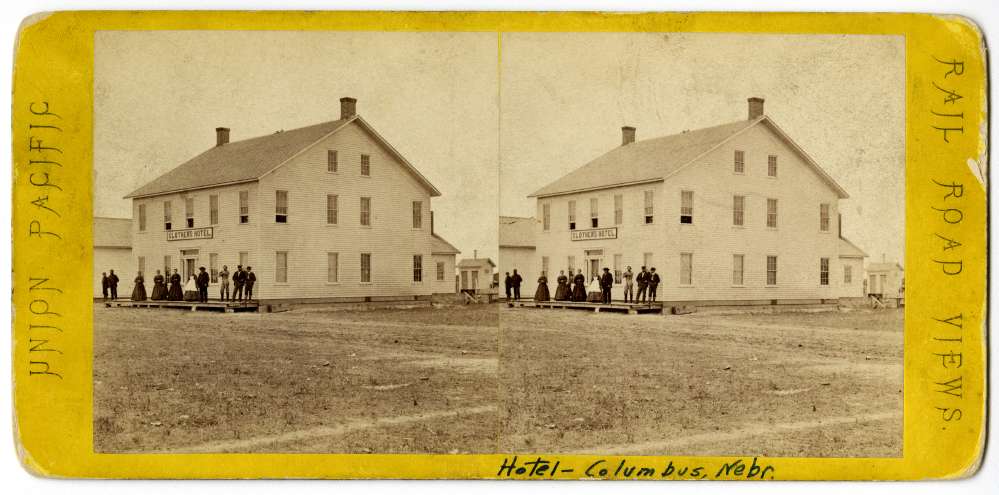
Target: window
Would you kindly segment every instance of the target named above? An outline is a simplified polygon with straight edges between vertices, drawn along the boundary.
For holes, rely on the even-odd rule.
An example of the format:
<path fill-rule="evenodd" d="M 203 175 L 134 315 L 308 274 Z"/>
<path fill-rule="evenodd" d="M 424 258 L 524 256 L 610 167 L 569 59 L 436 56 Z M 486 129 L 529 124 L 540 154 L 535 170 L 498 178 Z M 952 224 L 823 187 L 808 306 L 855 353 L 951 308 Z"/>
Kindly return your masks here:
<path fill-rule="evenodd" d="M 623 195 L 619 194 L 614 196 L 614 224 L 619 225 L 623 223 Z"/>
<path fill-rule="evenodd" d="M 436 262 L 436 281 L 445 281 L 445 262 Z"/>
<path fill-rule="evenodd" d="M 275 283 L 287 283 L 288 279 L 288 257 L 286 251 L 276 251 L 275 270 Z"/>
<path fill-rule="evenodd" d="M 276 191 L 275 206 L 275 222 L 280 223 L 287 223 L 288 213 L 288 191 L 278 190 Z"/>
<path fill-rule="evenodd" d="M 744 160 L 745 153 L 741 150 L 735 150 L 734 155 L 734 172 L 740 174 L 744 173 L 745 169 Z"/>
<path fill-rule="evenodd" d="M 422 264 L 422 255 L 413 255 L 413 282 L 422 282 L 422 273 L 423 269 Z"/>
<path fill-rule="evenodd" d="M 247 224 L 249 221 L 249 208 L 248 191 L 239 191 L 239 224 Z"/>
<path fill-rule="evenodd" d="M 194 228 L 194 197 L 186 197 L 185 200 L 185 210 L 186 224 L 187 228 Z"/>
<path fill-rule="evenodd" d="M 248 252 L 239 252 L 239 265 L 241 265 L 244 267 L 248 266 Z"/>
<path fill-rule="evenodd" d="M 653 202 L 654 198 L 654 191 L 650 190 L 644 192 L 644 224 L 652 224 L 654 219 L 654 206 Z"/>
<path fill-rule="evenodd" d="M 830 221 L 830 217 L 829 204 L 824 203 L 820 205 L 820 231 L 825 232 L 829 232 Z"/>
<path fill-rule="evenodd" d="M 371 226 L 371 197 L 360 197 L 360 224 L 363 226 Z"/>
<path fill-rule="evenodd" d="M 693 191 L 681 191 L 680 223 L 683 224 L 693 224 Z"/>
<path fill-rule="evenodd" d="M 575 257 L 573 256 L 568 256 L 567 261 L 567 262 L 569 273 L 570 278 L 571 278 L 575 271 Z"/>
<path fill-rule="evenodd" d="M 777 177 L 777 155 L 768 155 L 768 177 Z"/>
<path fill-rule="evenodd" d="M 371 283 L 371 253 L 361 253 L 360 262 L 360 281 L 363 283 Z"/>
<path fill-rule="evenodd" d="M 370 176 L 370 156 L 362 154 L 361 157 L 361 163 L 360 172 L 362 176 Z"/>
<path fill-rule="evenodd" d="M 829 258 L 820 258 L 820 285 L 829 285 Z"/>
<path fill-rule="evenodd" d="M 550 229 L 550 219 L 551 207 L 550 203 L 543 203 L 542 206 L 543 231 L 548 232 Z"/>
<path fill-rule="evenodd" d="M 681 253 L 680 258 L 681 258 L 680 269 L 680 285 L 692 285 L 692 253 Z"/>
<path fill-rule="evenodd" d="M 167 278 L 168 278 L 171 273 L 172 267 L 172 259 L 170 255 L 165 255 L 164 258 L 164 273 Z"/>
<path fill-rule="evenodd" d="M 414 229 L 422 229 L 422 201 L 412 201 L 412 224 Z"/>
<path fill-rule="evenodd" d="M 848 265 L 844 265 L 844 284 L 852 284 L 852 266 Z"/>
<path fill-rule="evenodd" d="M 653 263 L 653 253 L 652 253 L 646 252 L 648 253 L 643 253 L 643 266 L 647 267 L 651 267 Z"/>
<path fill-rule="evenodd" d="M 591 227 L 596 229 L 599 225 L 598 212 L 598 198 L 590 198 L 590 205 Z"/>
<path fill-rule="evenodd" d="M 732 284 L 738 286 L 744 285 L 744 255 L 740 254 L 733 254 L 733 269 Z"/>
<path fill-rule="evenodd" d="M 569 230 L 576 230 L 576 203 L 573 199 L 568 202 L 568 214 Z"/>
<path fill-rule="evenodd" d="M 164 201 L 163 205 L 164 219 L 164 229 L 168 231 L 172 229 L 172 206 L 170 201 Z"/>
<path fill-rule="evenodd" d="M 209 253 L 209 265 L 210 283 L 218 283 L 218 253 Z"/>
<path fill-rule="evenodd" d="M 137 259 L 138 265 L 138 270 L 139 274 L 141 274 L 145 273 L 145 257 L 140 255 Z"/>
<path fill-rule="evenodd" d="M 777 199 L 767 198 L 766 226 L 770 228 L 777 228 L 777 216 L 778 212 L 777 207 Z"/>
<path fill-rule="evenodd" d="M 766 263 L 766 285 L 777 285 L 777 256 L 767 256 Z"/>
<path fill-rule="evenodd" d="M 137 217 L 138 215 L 138 231 L 146 231 L 146 204 L 139 204 L 137 208 L 138 210 Z"/>
<path fill-rule="evenodd" d="M 547 256 L 542 256 L 541 262 L 542 260 L 541 269 L 542 275 L 546 277 L 548 276 L 549 268 L 549 257 Z"/>
<path fill-rule="evenodd" d="M 335 252 L 328 252 L 327 255 L 327 283 L 338 283 L 339 281 L 338 267 L 339 263 L 339 254 Z"/>
<path fill-rule="evenodd" d="M 327 157 L 327 171 L 333 173 L 337 172 L 338 168 L 338 154 L 336 150 L 328 150 Z"/>
<path fill-rule="evenodd" d="M 338 224 L 338 195 L 327 195 L 327 216 L 326 223 L 330 225 L 334 225 Z"/>
<path fill-rule="evenodd" d="M 614 254 L 613 259 L 614 279 L 616 284 L 622 284 L 622 271 L 621 267 L 622 263 L 622 254 Z"/>
<path fill-rule="evenodd" d="M 733 225 L 738 226 L 744 226 L 744 220 L 745 196 L 735 195 L 733 198 Z"/>
<path fill-rule="evenodd" d="M 217 194 L 209 195 L 210 225 L 217 225 L 219 221 L 219 197 Z"/>

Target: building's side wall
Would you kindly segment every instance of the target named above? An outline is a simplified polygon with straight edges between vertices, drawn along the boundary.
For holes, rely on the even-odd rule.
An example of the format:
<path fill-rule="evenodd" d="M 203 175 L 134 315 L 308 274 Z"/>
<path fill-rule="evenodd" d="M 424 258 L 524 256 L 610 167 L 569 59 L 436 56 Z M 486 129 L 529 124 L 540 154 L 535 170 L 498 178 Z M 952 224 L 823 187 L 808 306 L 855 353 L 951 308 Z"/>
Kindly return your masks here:
<path fill-rule="evenodd" d="M 839 293 L 839 297 L 844 298 L 861 298 L 865 297 L 865 275 L 863 262 L 863 258 L 845 257 L 840 259 L 840 267 L 838 275 L 841 289 Z M 851 280 L 848 284 L 845 279 L 844 269 L 849 265 L 851 272 Z"/>
<path fill-rule="evenodd" d="M 516 268 L 520 274 L 526 279 L 537 276 L 540 271 L 540 263 L 536 258 L 536 249 L 528 247 L 507 247 L 501 246 L 499 249 L 499 257 L 498 261 L 500 280 L 502 284 L 507 272 L 512 273 Z M 556 273 L 558 268 L 553 266 Z"/>
<path fill-rule="evenodd" d="M 456 293 L 455 275 L 456 273 L 456 255 L 452 254 L 432 254 L 433 262 L 429 268 L 432 279 L 432 290 L 434 294 L 451 294 Z M 437 275 L 437 263 L 443 263 L 443 279 L 438 279 Z"/>
<path fill-rule="evenodd" d="M 431 294 L 434 290 L 435 267 L 431 253 L 430 194 L 414 176 L 371 136 L 356 124 L 351 125 L 327 138 L 260 180 L 261 229 L 260 254 L 254 263 L 261 298 L 319 298 L 404 297 Z M 285 224 L 275 222 L 275 193 L 278 189 L 288 191 L 288 220 Z M 275 281 L 277 251 L 288 252 L 288 281 L 280 284 Z M 327 194 L 339 195 L 338 224 L 327 224 Z M 327 276 L 327 253 L 339 253 L 338 282 L 329 282 Z M 360 226 L 360 197 L 371 197 L 371 226 Z M 361 253 L 371 253 L 371 282 L 361 282 Z M 422 227 L 413 229 L 412 201 L 422 201 Z M 338 151 L 338 171 L 334 174 L 327 171 L 327 150 Z M 422 281 L 414 282 L 414 255 L 422 255 Z M 370 155 L 370 177 L 361 176 L 361 154 Z"/>
<path fill-rule="evenodd" d="M 545 233 L 539 225 L 536 270 L 540 270 L 543 257 L 549 255 L 551 270 L 567 264 L 566 257 L 574 254 L 576 267 L 587 271 L 585 250 L 603 250 L 598 266 L 614 269 L 614 254 L 621 254 L 621 269 L 630 264 L 636 274 L 644 259 L 643 253 L 652 253 L 650 263 L 660 275 L 659 299 L 677 301 L 718 300 L 830 299 L 838 296 L 843 277 L 837 250 L 838 195 L 785 143 L 767 128 L 756 126 L 662 182 L 539 199 L 537 213 L 541 219 L 543 203 L 551 202 L 551 230 Z M 567 201 L 576 200 L 577 229 L 590 228 L 590 201 L 595 196 L 599 202 L 599 227 L 618 227 L 618 239 L 570 241 L 567 225 Z M 693 191 L 693 224 L 680 224 L 681 191 Z M 643 191 L 654 190 L 655 223 L 646 226 L 643 221 Z M 744 226 L 733 226 L 733 195 L 745 195 Z M 778 199 L 778 228 L 766 227 L 766 198 Z M 681 253 L 692 254 L 692 284 L 681 284 Z M 778 256 L 777 285 L 766 285 L 767 255 Z M 733 284 L 733 254 L 743 254 L 743 285 Z M 830 204 L 828 231 L 819 231 L 819 203 Z M 735 149 L 745 151 L 745 174 L 734 174 L 733 161 Z M 614 197 L 617 193 L 623 196 L 623 223 L 614 226 Z M 820 285 L 820 261 L 820 257 L 829 259 L 829 285 Z M 778 155 L 778 177 L 767 177 L 768 155 Z M 615 286 L 614 298 L 623 297 L 622 286 Z"/>
<path fill-rule="evenodd" d="M 210 269 L 211 254 L 217 254 L 217 268 L 227 265 L 230 272 L 234 272 L 239 261 L 239 252 L 247 252 L 247 265 L 254 265 L 260 258 L 258 243 L 261 218 L 257 182 L 246 183 L 188 192 L 184 195 L 172 194 L 133 200 L 132 241 L 133 245 L 131 266 L 137 270 L 139 256 L 145 257 L 146 268 L 145 275 L 147 294 L 151 291 L 156 270 L 177 269 L 183 275 L 184 250 L 197 250 L 194 266 Z M 194 228 L 213 227 L 212 239 L 198 239 L 167 241 L 167 232 L 164 228 L 164 201 L 172 201 L 172 230 L 186 230 L 185 203 L 184 196 L 194 197 Z M 239 191 L 247 191 L 249 198 L 249 223 L 239 224 Z M 218 224 L 210 224 L 210 195 L 219 195 Z M 139 204 L 146 204 L 146 231 L 139 231 Z M 218 283 L 213 283 L 209 293 L 210 298 L 218 298 Z M 164 267 L 165 255 L 171 256 L 171 267 Z"/>
<path fill-rule="evenodd" d="M 137 272 L 137 265 L 132 256 L 131 249 L 119 247 L 95 247 L 93 254 L 93 277 L 94 297 L 102 297 L 102 272 L 107 272 L 113 269 L 120 280 L 118 287 L 119 297 L 129 297 L 133 288 L 133 281 Z"/>

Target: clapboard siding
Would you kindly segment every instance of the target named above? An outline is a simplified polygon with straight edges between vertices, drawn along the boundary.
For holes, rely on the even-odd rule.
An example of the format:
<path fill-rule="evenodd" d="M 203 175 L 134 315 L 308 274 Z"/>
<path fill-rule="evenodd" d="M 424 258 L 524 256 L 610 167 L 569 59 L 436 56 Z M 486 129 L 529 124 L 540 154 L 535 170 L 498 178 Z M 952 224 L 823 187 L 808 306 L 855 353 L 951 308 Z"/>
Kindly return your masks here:
<path fill-rule="evenodd" d="M 652 253 L 652 263 L 663 280 L 658 297 L 665 300 L 732 300 L 821 299 L 838 297 L 843 291 L 842 265 L 838 254 L 838 194 L 790 146 L 766 125 L 756 125 L 662 181 L 538 199 L 537 216 L 542 219 L 544 202 L 551 203 L 551 230 L 545 233 L 539 222 L 535 272 L 540 270 L 542 256 L 550 256 L 551 271 L 567 265 L 567 256 L 575 255 L 576 267 L 587 273 L 585 250 L 603 249 L 600 266 L 613 269 L 614 254 L 622 255 L 621 269 L 630 264 L 636 273 L 643 264 L 643 253 Z M 590 198 L 599 198 L 599 227 L 618 227 L 618 239 L 606 240 L 570 241 L 567 221 L 569 200 L 576 200 L 577 230 L 590 228 Z M 680 224 L 681 191 L 693 191 L 693 224 Z M 744 227 L 733 226 L 733 198 L 736 194 L 745 196 Z M 654 190 L 654 224 L 643 224 L 644 190 Z M 692 284 L 681 284 L 681 253 L 693 253 Z M 778 199 L 778 227 L 773 229 L 766 227 L 766 198 Z M 744 285 L 733 286 L 733 254 L 744 254 Z M 766 256 L 778 255 L 777 285 L 766 285 Z M 736 149 L 745 151 L 745 174 L 734 174 L 733 157 Z M 829 231 L 820 231 L 820 203 L 830 204 Z M 614 195 L 623 194 L 623 222 L 614 225 Z M 829 285 L 820 285 L 820 261 L 820 257 L 829 259 Z M 777 178 L 767 177 L 768 155 L 778 156 Z M 623 287 L 614 287 L 614 297 L 623 297 Z"/>
<path fill-rule="evenodd" d="M 452 254 L 434 254 L 432 257 L 432 262 L 428 268 L 433 293 L 438 294 L 451 294 L 456 293 L 456 255 Z M 436 266 L 438 262 L 444 263 L 443 280 L 437 280 L 437 270 Z"/>

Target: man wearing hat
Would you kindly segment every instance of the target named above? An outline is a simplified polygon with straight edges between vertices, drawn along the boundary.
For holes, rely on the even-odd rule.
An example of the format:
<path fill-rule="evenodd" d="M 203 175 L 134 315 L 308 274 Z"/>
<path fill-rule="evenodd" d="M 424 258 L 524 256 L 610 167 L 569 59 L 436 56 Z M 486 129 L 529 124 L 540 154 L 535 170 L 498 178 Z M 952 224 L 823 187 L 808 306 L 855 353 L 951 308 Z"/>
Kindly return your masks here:
<path fill-rule="evenodd" d="M 609 268 L 604 267 L 603 270 L 603 274 L 600 280 L 600 284 L 602 295 L 602 302 L 605 304 L 611 304 L 611 291 L 614 281 L 614 276 L 610 273 Z"/>
<path fill-rule="evenodd" d="M 237 265 L 236 271 L 233 273 L 232 278 L 233 286 L 232 301 L 241 301 L 243 294 L 243 287 L 245 279 L 245 273 L 242 268 L 242 265 Z"/>
<path fill-rule="evenodd" d="M 256 279 L 255 275 L 252 271 L 252 267 L 248 266 L 244 274 L 245 293 L 246 301 L 251 301 L 253 294 L 253 287 L 255 283 Z"/>
<path fill-rule="evenodd" d="M 205 267 L 201 266 L 199 269 L 199 273 L 196 279 L 196 285 L 198 289 L 199 297 L 199 302 L 208 303 L 208 290 L 210 279 L 209 275 L 206 271 Z"/>

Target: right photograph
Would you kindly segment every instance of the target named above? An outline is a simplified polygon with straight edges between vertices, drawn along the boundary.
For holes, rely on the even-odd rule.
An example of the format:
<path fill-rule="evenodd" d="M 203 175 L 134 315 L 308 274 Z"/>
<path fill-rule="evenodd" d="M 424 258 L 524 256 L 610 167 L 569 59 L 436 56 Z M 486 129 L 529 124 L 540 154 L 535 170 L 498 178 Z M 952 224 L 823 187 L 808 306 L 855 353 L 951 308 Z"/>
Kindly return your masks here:
<path fill-rule="evenodd" d="M 500 70 L 500 199 L 498 278 L 502 285 L 499 341 L 500 451 L 596 454 L 811 457 L 902 457 L 903 448 L 903 328 L 905 305 L 905 40 L 902 36 L 630 33 L 502 33 Z"/>

